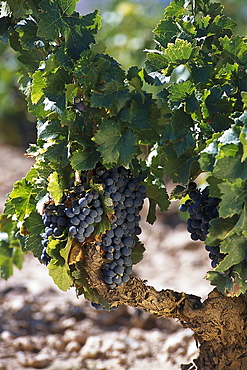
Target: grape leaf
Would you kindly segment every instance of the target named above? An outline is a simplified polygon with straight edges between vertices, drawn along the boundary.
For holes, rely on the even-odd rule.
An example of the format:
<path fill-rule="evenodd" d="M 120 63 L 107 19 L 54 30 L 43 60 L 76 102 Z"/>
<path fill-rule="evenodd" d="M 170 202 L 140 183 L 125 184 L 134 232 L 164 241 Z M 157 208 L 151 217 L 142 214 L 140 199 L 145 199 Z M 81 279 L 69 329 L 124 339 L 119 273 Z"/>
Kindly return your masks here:
<path fill-rule="evenodd" d="M 59 162 L 64 168 L 68 163 L 69 153 L 69 149 L 67 139 L 64 139 L 59 142 L 52 145 L 44 152 L 43 156 L 48 159 L 52 162 Z"/>
<path fill-rule="evenodd" d="M 49 120 L 51 121 L 47 121 L 44 123 L 40 121 L 38 123 L 38 138 L 41 139 L 48 141 L 48 140 L 57 138 L 59 135 L 66 136 L 67 134 L 67 127 L 62 127 L 59 120 Z"/>
<path fill-rule="evenodd" d="M 54 282 L 61 290 L 65 291 L 69 289 L 72 285 L 73 281 L 71 276 L 70 274 L 70 270 L 68 264 L 68 256 L 71 248 L 71 244 L 72 242 L 71 238 L 68 238 L 68 240 L 65 246 L 65 247 L 60 250 L 60 254 L 63 258 L 63 262 L 59 261 L 59 262 L 55 259 L 51 260 L 48 266 L 49 272 L 49 274 L 52 278 Z M 60 245 L 61 241 L 59 240 L 53 240 L 49 243 L 48 248 L 48 254 L 50 250 L 56 250 L 59 245 Z"/>
<path fill-rule="evenodd" d="M 167 211 L 168 208 L 170 203 L 169 200 L 168 194 L 167 194 L 165 186 L 163 184 L 163 188 L 161 185 L 145 182 L 147 196 L 148 198 L 153 200 L 160 208 L 160 209 L 162 212 Z"/>
<path fill-rule="evenodd" d="M 45 88 L 46 84 L 46 80 L 43 75 L 42 71 L 37 70 L 32 76 L 31 93 L 31 98 L 32 104 L 37 104 L 38 102 L 42 97 L 44 95 L 43 88 Z"/>
<path fill-rule="evenodd" d="M 22 178 L 22 180 L 20 181 L 15 182 L 14 187 L 12 191 L 9 195 L 11 202 L 15 209 L 16 215 L 19 221 L 23 221 L 27 215 L 28 216 L 33 210 L 35 210 L 36 205 L 35 198 L 37 194 L 37 190 L 33 188 L 32 184 L 29 183 L 26 178 Z"/>
<path fill-rule="evenodd" d="M 60 203 L 63 195 L 63 191 L 59 182 L 59 179 L 58 174 L 55 170 L 54 172 L 50 174 L 48 181 L 49 181 L 47 189 L 49 192 L 56 205 Z"/>
<path fill-rule="evenodd" d="M 0 254 L 0 274 L 1 278 L 5 279 L 6 280 L 11 276 L 13 275 L 13 263 L 11 258 L 4 256 Z"/>
<path fill-rule="evenodd" d="M 175 103 L 181 102 L 185 100 L 188 97 L 195 91 L 195 86 L 190 82 L 192 81 L 186 80 L 188 81 L 180 82 L 181 83 L 171 85 L 168 89 L 169 93 L 169 98 L 170 102 Z"/>
<path fill-rule="evenodd" d="M 63 291 L 67 291 L 72 285 L 72 279 L 70 275 L 70 271 L 68 265 L 58 265 L 57 266 L 56 261 L 51 260 L 51 261 L 48 266 L 49 270 L 49 274 L 52 278 L 54 282 L 58 287 L 60 289 Z"/>
<path fill-rule="evenodd" d="M 63 12 L 67 13 L 69 15 L 73 13 L 75 9 L 76 4 L 78 0 L 58 0 L 58 2 Z"/>
<path fill-rule="evenodd" d="M 24 251 L 32 251 L 33 255 L 36 257 L 40 258 L 42 251 L 43 247 L 41 243 L 42 239 L 41 235 L 44 231 L 44 227 L 41 216 L 35 211 L 34 211 L 28 216 L 30 217 L 26 218 L 23 224 L 23 229 L 25 229 L 28 236 L 27 237 L 25 241 L 24 247 Z"/>
<path fill-rule="evenodd" d="M 139 263 L 143 258 L 143 253 L 145 252 L 145 248 L 143 244 L 138 240 L 135 245 L 132 249 L 131 257 L 133 265 Z"/>
<path fill-rule="evenodd" d="M 82 171 L 92 169 L 95 167 L 96 163 L 100 161 L 100 155 L 98 151 L 96 151 L 96 147 L 94 144 L 90 146 L 88 146 L 80 150 L 75 151 L 72 155 L 70 159 L 71 164 L 73 169 L 80 171 L 81 170 Z"/>
<path fill-rule="evenodd" d="M 247 161 L 242 162 L 243 152 L 242 148 L 233 144 L 226 144 L 220 149 L 215 166 L 213 173 L 215 177 L 223 179 L 227 179 L 232 180 L 239 178 L 243 180 L 247 180 Z"/>
<path fill-rule="evenodd" d="M 221 199 L 221 201 L 219 211 L 219 216 L 225 218 L 233 216 L 235 213 L 239 214 L 243 207 L 243 204 L 246 198 L 247 194 L 247 190 L 244 185 L 243 181 L 240 179 L 236 179 L 235 181 L 229 182 L 231 181 L 226 181 L 219 184 L 218 185 L 219 188 L 222 194 Z"/>
<path fill-rule="evenodd" d="M 113 116 L 117 114 L 125 105 L 130 99 L 129 93 L 127 89 L 119 86 L 118 85 L 115 81 L 111 81 L 113 82 L 109 83 L 105 91 L 102 93 L 95 91 L 92 92 L 91 103 L 91 107 L 103 108 L 103 107 L 110 110 L 110 115 Z"/>
<path fill-rule="evenodd" d="M 42 11 L 39 16 L 40 19 L 38 25 L 38 29 L 37 34 L 42 37 L 43 37 L 47 40 L 54 40 L 58 36 L 58 32 L 61 30 L 66 28 L 66 23 L 62 17 L 63 13 L 62 13 L 60 8 L 58 2 L 54 2 L 52 8 L 48 0 L 43 0 L 40 4 L 40 8 Z"/>
<path fill-rule="evenodd" d="M 121 123 L 112 121 L 105 121 L 104 124 L 100 125 L 98 130 L 94 137 L 95 143 L 99 144 L 98 149 L 102 156 L 103 160 L 105 164 L 112 163 L 118 163 L 126 166 L 132 158 L 136 153 L 137 149 L 136 147 L 137 141 L 136 137 L 134 133 L 128 130 L 123 131 L 121 127 Z"/>
<path fill-rule="evenodd" d="M 216 271 L 209 271 L 206 276 L 206 279 L 211 281 L 211 285 L 215 285 L 220 292 L 227 296 L 232 297 L 236 297 L 240 295 L 245 293 L 247 289 L 247 272 L 244 263 L 240 263 L 234 266 L 233 266 L 232 270 L 230 274 L 220 273 Z"/>
<path fill-rule="evenodd" d="M 199 48 L 193 46 L 191 43 L 186 40 L 183 40 L 179 38 L 177 38 L 174 43 L 169 43 L 167 47 L 164 52 L 164 54 L 169 64 L 170 63 L 174 63 L 183 64 L 187 62 L 193 54 L 194 57 L 196 50 Z"/>
<path fill-rule="evenodd" d="M 239 137 L 241 143 L 243 147 L 243 155 L 241 159 L 242 163 L 243 162 L 246 160 L 247 156 L 247 127 L 243 127 Z"/>
<path fill-rule="evenodd" d="M 209 229 L 209 233 L 206 240 L 206 244 L 211 246 L 218 245 L 223 240 L 224 240 L 227 235 L 235 226 L 239 218 L 236 214 L 232 217 L 226 218 L 225 219 L 221 218 L 216 218 L 210 221 L 211 228 Z"/>
<path fill-rule="evenodd" d="M 233 235 L 225 238 L 221 244 L 220 245 L 220 249 L 222 253 L 227 254 L 224 258 L 222 262 L 215 268 L 216 271 L 223 272 L 225 271 L 234 265 L 236 265 L 245 259 L 246 239 L 245 235 L 239 235 L 235 234 Z"/>
<path fill-rule="evenodd" d="M 233 37 L 229 38 L 227 35 L 223 38 L 220 38 L 219 40 L 223 48 L 223 49 L 228 57 L 228 61 L 233 64 L 236 62 L 240 62 L 242 63 L 247 60 L 246 59 L 247 46 L 243 38 L 237 35 Z"/>
<path fill-rule="evenodd" d="M 42 55 L 38 50 L 39 49 L 33 49 L 35 50 L 27 51 L 23 51 L 19 57 L 18 55 L 18 60 L 23 64 L 29 68 L 31 74 L 32 71 L 34 73 L 39 67 L 40 62 L 43 60 L 43 56 Z"/>
<path fill-rule="evenodd" d="M 152 167 L 151 165 L 152 170 L 161 166 L 164 170 L 167 175 L 175 182 L 180 182 L 184 184 L 188 183 L 190 177 L 194 177 L 194 172 L 197 173 L 198 167 L 197 163 L 198 156 L 193 156 L 189 153 L 185 152 L 179 157 L 177 157 L 176 152 L 172 145 L 167 145 L 163 151 L 160 150 L 158 155 L 152 159 Z"/>

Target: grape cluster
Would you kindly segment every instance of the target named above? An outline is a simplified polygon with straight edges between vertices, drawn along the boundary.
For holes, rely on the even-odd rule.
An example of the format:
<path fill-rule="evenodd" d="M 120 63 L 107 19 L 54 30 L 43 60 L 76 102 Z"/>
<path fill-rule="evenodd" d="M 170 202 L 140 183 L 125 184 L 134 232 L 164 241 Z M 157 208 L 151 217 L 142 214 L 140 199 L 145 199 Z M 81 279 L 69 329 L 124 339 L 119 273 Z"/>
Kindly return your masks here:
<path fill-rule="evenodd" d="M 212 246 L 205 245 L 205 250 L 209 252 L 209 257 L 211 260 L 211 264 L 212 268 L 214 268 L 224 259 L 225 255 L 226 254 L 221 253 L 220 250 L 220 246 Z"/>
<path fill-rule="evenodd" d="M 143 179 L 133 177 L 130 171 L 122 166 L 121 167 L 110 169 L 103 167 L 96 168 L 93 181 L 97 188 L 103 187 L 103 195 L 108 208 L 106 212 L 110 222 L 110 229 L 100 236 L 100 240 L 95 243 L 101 247 L 105 257 L 108 261 L 103 268 L 103 276 L 104 280 L 112 289 L 123 284 L 128 281 L 132 272 L 132 261 L 131 257 L 132 249 L 136 243 L 136 236 L 141 233 L 141 229 L 139 225 L 140 218 L 140 214 L 146 195 L 146 187 L 140 183 Z M 43 222 L 45 227 L 45 231 L 42 243 L 43 247 L 41 261 L 47 265 L 51 259 L 47 252 L 47 246 L 49 241 L 49 237 L 55 238 L 59 238 L 68 234 L 82 243 L 94 233 L 96 224 L 101 222 L 104 211 L 101 199 L 98 191 L 91 189 L 87 189 L 85 179 L 81 179 L 82 181 L 81 185 L 75 186 L 65 194 L 61 204 L 57 205 L 51 202 L 45 206 L 43 217 Z"/>
<path fill-rule="evenodd" d="M 191 239 L 205 241 L 210 227 L 211 226 L 209 222 L 213 219 L 219 216 L 218 210 L 218 206 L 220 202 L 219 198 L 209 196 L 209 189 L 207 186 L 204 190 L 200 191 L 197 187 L 196 183 L 191 182 L 188 187 L 189 192 L 188 194 L 190 198 L 183 204 L 181 204 L 179 208 L 182 213 L 188 211 L 190 215 L 189 219 L 187 221 L 187 229 L 191 234 Z M 205 247 L 209 254 L 209 258 L 212 260 L 211 265 L 214 269 L 224 257 L 224 253 L 220 253 L 220 246 L 210 246 L 206 245 Z"/>
<path fill-rule="evenodd" d="M 84 242 L 86 238 L 90 237 L 93 232 L 95 228 L 95 224 L 99 223 L 102 219 L 103 211 L 102 204 L 97 191 L 87 191 L 81 190 L 77 196 L 72 202 L 72 206 L 65 209 L 65 213 L 69 220 L 68 227 L 68 231 L 72 238 L 76 237 L 79 242 Z"/>
<path fill-rule="evenodd" d="M 41 262 L 47 265 L 51 259 L 47 253 L 47 246 L 49 241 L 48 237 L 58 238 L 62 236 L 67 229 L 72 238 L 76 237 L 79 242 L 84 242 L 86 238 L 90 237 L 94 231 L 95 225 L 101 221 L 103 212 L 101 201 L 99 197 L 99 192 L 90 190 L 86 191 L 85 192 L 83 184 L 79 186 L 75 186 L 73 190 L 64 196 L 63 203 L 58 205 L 52 204 L 46 204 L 42 218 L 45 227 L 45 231 L 42 242 L 43 248 L 41 258 Z"/>
<path fill-rule="evenodd" d="M 112 202 L 110 206 L 113 212 L 113 216 L 111 222 L 111 228 L 102 235 L 102 240 L 98 244 L 103 250 L 108 261 L 104 266 L 103 273 L 104 280 L 112 289 L 123 284 L 129 280 L 129 276 L 132 272 L 132 261 L 131 257 L 132 249 L 136 243 L 135 236 L 141 234 L 141 229 L 139 226 L 140 214 L 146 194 L 146 190 L 145 186 L 140 184 L 141 179 L 133 177 L 129 171 L 123 167 L 115 168 L 110 170 L 100 167 L 96 171 L 96 175 L 94 181 L 101 184 L 104 190 L 104 196 L 111 198 Z"/>
<path fill-rule="evenodd" d="M 43 222 L 45 227 L 45 232 L 43 236 L 42 244 L 43 248 L 41 256 L 41 262 L 48 266 L 49 263 L 51 258 L 50 257 L 47 253 L 47 249 L 48 241 L 49 236 L 60 237 L 63 233 L 67 225 L 67 221 L 65 211 L 65 205 L 63 204 L 58 205 L 52 204 L 47 204 L 45 207 L 43 216 L 42 217 Z"/>
<path fill-rule="evenodd" d="M 220 202 L 219 198 L 209 196 L 209 188 L 207 187 L 202 191 L 196 189 L 196 183 L 192 182 L 188 186 L 189 191 L 189 195 L 190 199 L 186 200 L 186 202 L 179 207 L 180 211 L 184 212 L 188 211 L 190 215 L 189 219 L 187 221 L 187 229 L 191 234 L 191 239 L 205 241 L 210 227 L 211 226 L 209 222 L 213 219 L 219 216 L 217 207 Z"/>

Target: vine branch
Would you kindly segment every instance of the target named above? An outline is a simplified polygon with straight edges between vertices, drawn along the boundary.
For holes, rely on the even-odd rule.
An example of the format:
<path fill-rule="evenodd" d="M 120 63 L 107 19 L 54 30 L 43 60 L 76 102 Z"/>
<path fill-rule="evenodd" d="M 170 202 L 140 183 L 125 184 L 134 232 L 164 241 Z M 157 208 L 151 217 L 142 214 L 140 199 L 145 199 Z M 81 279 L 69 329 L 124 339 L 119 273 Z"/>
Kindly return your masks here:
<path fill-rule="evenodd" d="M 146 282 L 139 278 L 131 276 L 129 281 L 122 286 L 115 289 L 111 289 L 104 283 L 102 275 L 102 267 L 105 262 L 102 252 L 98 246 L 92 243 L 88 244 L 83 247 L 84 263 L 84 267 L 88 277 L 88 281 L 91 288 L 96 289 L 101 296 L 113 306 L 120 305 L 128 305 L 134 307 L 140 308 L 158 317 L 163 317 L 176 318 L 180 320 L 185 320 L 189 311 L 198 310 L 201 306 L 201 298 L 197 296 L 181 292 L 177 292 L 169 289 L 158 291 L 153 287 L 146 284 Z"/>

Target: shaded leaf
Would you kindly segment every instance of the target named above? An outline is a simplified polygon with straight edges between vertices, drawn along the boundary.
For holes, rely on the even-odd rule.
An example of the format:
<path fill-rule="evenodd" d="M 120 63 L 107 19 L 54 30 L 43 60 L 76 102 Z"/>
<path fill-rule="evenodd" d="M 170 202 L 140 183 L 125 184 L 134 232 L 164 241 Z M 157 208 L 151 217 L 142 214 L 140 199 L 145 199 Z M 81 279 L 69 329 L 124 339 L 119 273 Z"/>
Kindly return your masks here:
<path fill-rule="evenodd" d="M 137 141 L 136 137 L 134 133 L 128 130 L 122 131 L 120 122 L 109 121 L 105 121 L 104 124 L 100 125 L 98 130 L 94 137 L 94 139 L 99 146 L 98 149 L 102 156 L 104 163 L 118 163 L 126 166 L 132 158 L 136 153 L 137 149 L 136 147 Z"/>

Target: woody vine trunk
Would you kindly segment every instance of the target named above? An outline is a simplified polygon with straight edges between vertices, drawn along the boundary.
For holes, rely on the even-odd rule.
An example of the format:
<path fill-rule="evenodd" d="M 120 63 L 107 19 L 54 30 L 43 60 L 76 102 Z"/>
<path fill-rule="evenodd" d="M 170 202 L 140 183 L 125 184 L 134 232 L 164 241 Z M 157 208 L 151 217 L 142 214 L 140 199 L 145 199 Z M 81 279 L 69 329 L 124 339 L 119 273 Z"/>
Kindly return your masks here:
<path fill-rule="evenodd" d="M 102 283 L 102 265 L 104 262 L 102 258 L 102 254 L 93 243 L 90 245 L 86 245 L 83 251 L 84 258 L 82 262 L 89 278 L 88 280 L 91 288 L 95 289 L 109 302 L 114 305 L 129 305 L 133 307 L 141 308 L 157 317 L 162 317 L 178 319 L 185 328 L 189 328 L 194 331 L 194 338 L 199 348 L 199 357 L 190 364 L 182 366 L 182 369 L 186 370 L 238 370 L 247 368 L 247 353 L 246 349 L 247 343 L 247 299 L 245 293 L 239 297 L 227 297 L 215 289 L 210 293 L 205 301 L 201 303 L 201 298 L 195 295 L 178 292 L 168 289 L 157 291 L 146 282 L 139 278 L 131 277 L 130 281 L 125 285 L 114 290 L 108 289 L 106 284 Z"/>

